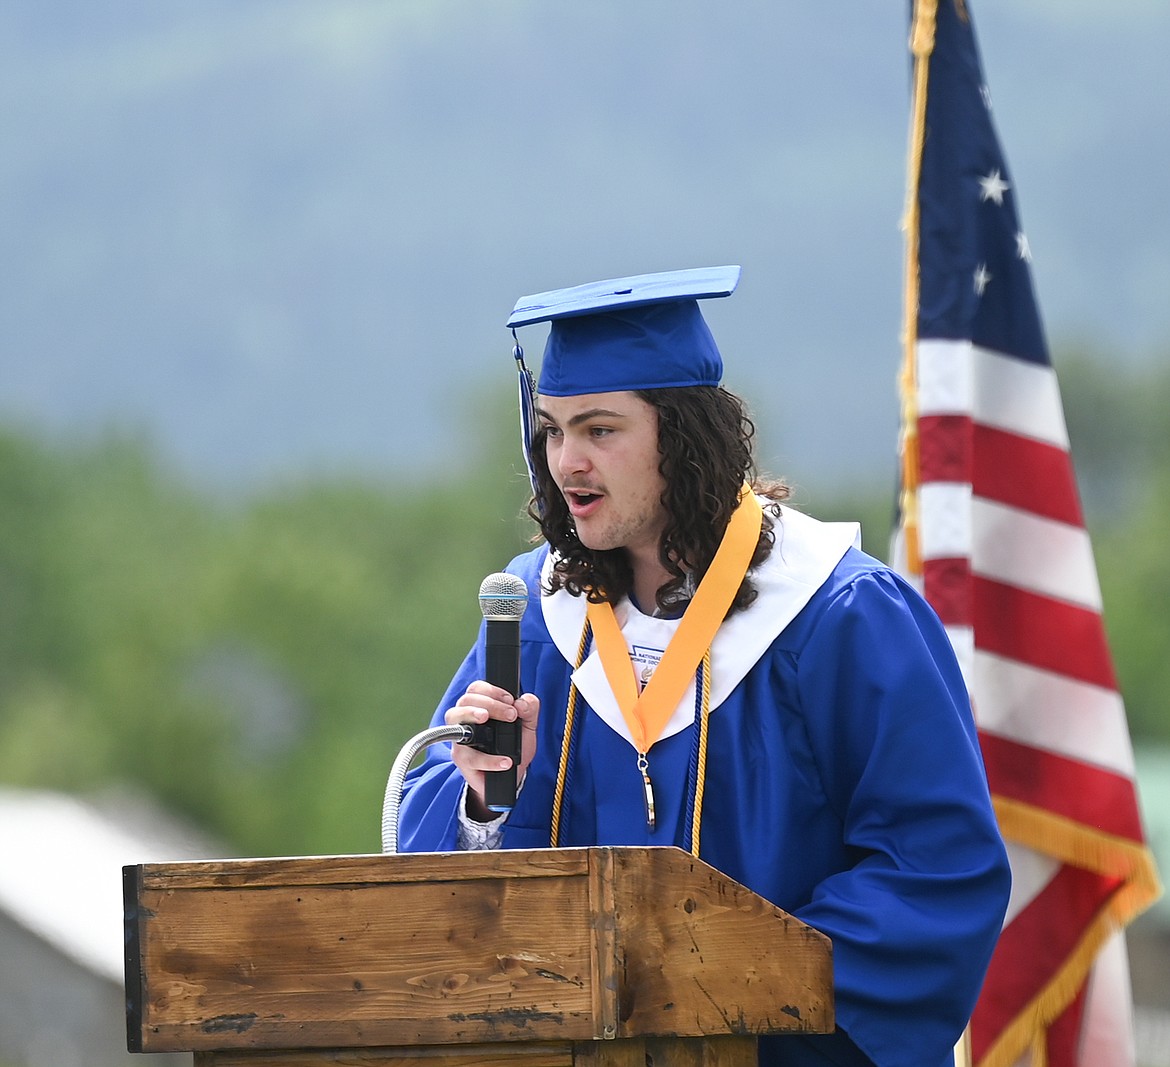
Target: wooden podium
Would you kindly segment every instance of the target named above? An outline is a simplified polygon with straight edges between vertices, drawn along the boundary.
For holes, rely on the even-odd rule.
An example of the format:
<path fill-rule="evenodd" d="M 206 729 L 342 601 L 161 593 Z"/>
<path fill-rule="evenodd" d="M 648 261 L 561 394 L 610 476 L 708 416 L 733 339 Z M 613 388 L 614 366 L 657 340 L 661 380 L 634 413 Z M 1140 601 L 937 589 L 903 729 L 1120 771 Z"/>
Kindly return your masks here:
<path fill-rule="evenodd" d="M 421 1061 L 433 1067 L 488 1067 L 514 1062 L 523 1067 L 642 1067 L 660 1065 L 754 1067 L 758 1034 L 827 1032 L 833 1028 L 831 948 L 828 939 L 691 855 L 674 848 L 585 848 L 149 864 L 124 867 L 128 1047 L 138 1052 L 194 1051 L 196 1067 L 388 1067 Z"/>

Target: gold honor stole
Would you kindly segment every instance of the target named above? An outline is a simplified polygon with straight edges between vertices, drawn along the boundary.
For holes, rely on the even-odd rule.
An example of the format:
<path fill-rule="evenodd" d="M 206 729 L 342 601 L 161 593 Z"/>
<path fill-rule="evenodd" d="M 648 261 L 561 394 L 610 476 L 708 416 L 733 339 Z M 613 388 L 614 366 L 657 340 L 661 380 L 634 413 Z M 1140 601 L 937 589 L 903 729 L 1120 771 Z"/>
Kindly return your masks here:
<path fill-rule="evenodd" d="M 678 669 L 686 684 L 669 722 L 657 735 L 665 737 L 698 721 L 702 746 L 703 713 L 687 712 L 690 683 L 702 681 L 702 703 L 713 714 L 829 576 L 851 546 L 860 546 L 860 531 L 856 523 L 823 523 L 787 506 L 775 527 L 775 546 L 765 561 L 752 573 L 758 596 L 750 607 L 725 618 L 725 612 L 715 611 L 716 628 L 706 663 L 695 674 L 692 667 Z M 596 715 L 641 754 L 648 737 L 638 735 L 622 711 L 601 657 L 598 638 L 591 633 L 585 599 L 562 590 L 541 598 L 541 613 L 551 639 L 573 670 L 569 691 L 567 720 L 553 804 L 550 843 L 556 848 L 560 843 L 560 822 L 567 799 L 572 728 L 578 690 Z M 623 642 L 646 640 L 658 647 L 673 647 L 676 635 L 694 608 L 694 599 L 681 619 L 671 621 L 647 617 L 627 603 L 616 606 L 615 620 L 632 611 L 622 633 Z M 702 775 L 696 780 L 691 816 L 693 853 L 698 854 Z M 546 584 L 557 557 L 550 552 L 543 563 L 541 581 Z M 628 677 L 633 675 L 633 665 L 624 649 L 625 659 L 611 656 Z M 637 681 L 617 681 L 616 686 L 637 694 Z M 669 688 L 669 672 L 657 686 Z M 660 645 L 646 627 L 663 636 Z M 590 637 L 594 650 L 588 654 Z M 645 719 L 645 706 L 638 709 Z M 701 701 L 697 691 L 693 703 Z"/>
<path fill-rule="evenodd" d="M 749 486 L 745 485 L 718 549 L 651 678 L 639 695 L 637 674 L 610 603 L 587 603 L 586 613 L 606 677 L 637 748 L 637 765 L 643 779 L 648 827 L 653 828 L 655 824 L 654 795 L 648 764 L 648 752 L 659 738 L 710 649 L 711 643 L 745 577 L 759 541 L 763 510 Z"/>

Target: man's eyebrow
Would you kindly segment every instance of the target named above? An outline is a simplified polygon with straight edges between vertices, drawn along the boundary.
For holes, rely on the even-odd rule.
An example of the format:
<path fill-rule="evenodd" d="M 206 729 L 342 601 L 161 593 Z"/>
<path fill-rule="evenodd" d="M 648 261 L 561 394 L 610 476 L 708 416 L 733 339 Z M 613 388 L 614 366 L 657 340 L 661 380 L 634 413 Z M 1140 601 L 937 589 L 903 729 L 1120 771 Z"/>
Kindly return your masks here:
<path fill-rule="evenodd" d="M 568 426 L 573 427 L 597 418 L 618 419 L 629 418 L 626 413 L 603 408 L 593 408 L 577 413 L 568 420 Z M 558 421 L 538 405 L 535 409 L 537 416 L 556 426 Z"/>

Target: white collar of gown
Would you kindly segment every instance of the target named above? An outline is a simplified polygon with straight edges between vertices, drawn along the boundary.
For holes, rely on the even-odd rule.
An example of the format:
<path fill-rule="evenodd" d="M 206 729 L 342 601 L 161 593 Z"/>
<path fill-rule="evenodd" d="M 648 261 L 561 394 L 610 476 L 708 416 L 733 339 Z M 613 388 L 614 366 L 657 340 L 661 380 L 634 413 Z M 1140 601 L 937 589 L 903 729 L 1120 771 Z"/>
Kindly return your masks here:
<path fill-rule="evenodd" d="M 775 525 L 776 543 L 765 563 L 751 572 L 759 595 L 749 609 L 735 613 L 721 625 L 711 645 L 711 712 L 718 708 L 829 576 L 850 546 L 860 545 L 860 526 L 855 523 L 824 523 L 785 506 Z M 545 622 L 559 653 L 570 663 L 575 662 L 585 618 L 585 598 L 560 591 L 540 598 Z M 595 647 L 572 678 L 587 703 L 609 726 L 633 745 L 632 737 L 604 673 Z M 674 633 L 680 620 L 655 618 L 641 613 L 627 598 L 615 607 L 615 614 L 629 648 L 642 647 L 663 651 Z M 695 683 L 693 679 L 661 736 L 666 738 L 686 728 L 694 719 Z M 550 551 L 542 569 L 542 586 L 546 583 L 554 560 Z"/>

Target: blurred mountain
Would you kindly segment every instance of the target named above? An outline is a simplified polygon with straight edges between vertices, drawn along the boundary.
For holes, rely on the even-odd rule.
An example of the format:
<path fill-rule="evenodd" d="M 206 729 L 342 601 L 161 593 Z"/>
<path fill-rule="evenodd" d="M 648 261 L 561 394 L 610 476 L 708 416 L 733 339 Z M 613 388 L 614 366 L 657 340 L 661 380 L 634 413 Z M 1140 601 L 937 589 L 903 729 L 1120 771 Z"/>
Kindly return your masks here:
<path fill-rule="evenodd" d="M 808 487 L 893 480 L 901 297 L 901 234 L 907 106 L 906 5 L 602 0 L 580 6 L 521 0 L 163 0 L 9 0 L 0 7 L 0 418 L 56 434 L 96 434 L 114 426 L 147 437 L 188 477 L 231 490 L 314 472 L 419 478 L 465 464 L 488 426 L 510 419 L 511 341 L 502 324 L 519 295 L 596 278 L 703 264 L 741 262 L 744 281 L 733 299 L 709 304 L 709 317 L 728 363 L 728 384 L 749 396 L 762 424 L 763 465 Z M 1158 0 L 974 0 L 978 31 L 1051 337 L 1139 360 L 1170 341 L 1170 219 L 1163 204 L 1170 167 L 1170 7 Z M 537 355 L 544 335 L 532 327 L 520 339 Z"/>

